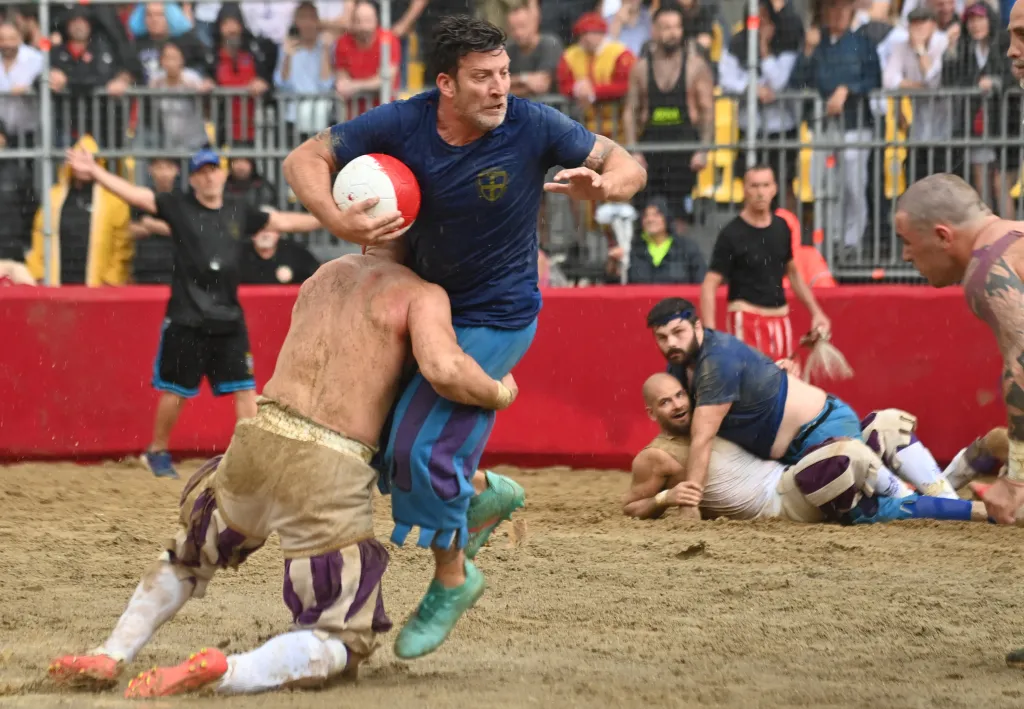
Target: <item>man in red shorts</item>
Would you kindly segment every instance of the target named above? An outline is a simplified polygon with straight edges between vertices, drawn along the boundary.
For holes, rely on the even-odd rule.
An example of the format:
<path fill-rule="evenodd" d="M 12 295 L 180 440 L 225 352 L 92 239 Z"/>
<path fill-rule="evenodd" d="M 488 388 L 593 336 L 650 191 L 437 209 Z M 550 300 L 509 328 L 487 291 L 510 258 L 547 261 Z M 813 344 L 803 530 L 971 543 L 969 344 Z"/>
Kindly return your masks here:
<path fill-rule="evenodd" d="M 722 229 L 714 247 L 710 267 L 702 284 L 701 297 L 701 319 L 706 328 L 716 329 L 715 297 L 718 288 L 724 280 L 728 285 L 726 331 L 776 361 L 793 356 L 793 337 L 783 280 L 788 275 L 794 294 L 811 312 L 813 330 L 830 332 L 831 324 L 801 276 L 794 259 L 790 229 L 784 220 L 774 214 L 771 205 L 778 188 L 770 166 L 758 165 L 747 170 L 744 176 L 744 207 L 738 216 Z"/>

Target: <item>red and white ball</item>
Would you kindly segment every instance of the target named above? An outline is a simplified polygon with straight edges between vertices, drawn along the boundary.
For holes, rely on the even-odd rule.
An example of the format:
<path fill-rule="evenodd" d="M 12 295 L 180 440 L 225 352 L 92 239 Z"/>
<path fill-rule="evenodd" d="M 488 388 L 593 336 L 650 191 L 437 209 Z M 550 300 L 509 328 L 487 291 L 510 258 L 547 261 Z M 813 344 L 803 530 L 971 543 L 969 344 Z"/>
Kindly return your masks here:
<path fill-rule="evenodd" d="M 334 183 L 333 196 L 340 209 L 347 209 L 351 204 L 373 197 L 378 197 L 380 201 L 366 213 L 373 218 L 393 211 L 401 211 L 405 222 L 399 233 L 403 233 L 411 227 L 418 215 L 421 202 L 421 193 L 415 177 L 410 169 L 402 162 L 390 156 L 376 153 L 361 156 L 351 161 L 339 172 Z"/>

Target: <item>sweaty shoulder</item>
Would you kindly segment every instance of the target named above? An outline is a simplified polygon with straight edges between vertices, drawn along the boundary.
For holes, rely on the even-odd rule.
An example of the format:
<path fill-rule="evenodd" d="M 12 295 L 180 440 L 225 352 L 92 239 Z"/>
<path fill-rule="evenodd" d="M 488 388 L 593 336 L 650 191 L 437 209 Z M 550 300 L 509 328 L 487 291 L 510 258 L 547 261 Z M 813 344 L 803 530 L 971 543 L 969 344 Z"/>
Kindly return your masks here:
<path fill-rule="evenodd" d="M 405 138 L 423 128 L 436 100 L 436 90 L 419 94 L 406 100 L 394 101 L 377 107 L 355 118 L 330 127 L 330 146 L 339 169 L 352 160 L 362 155 L 376 152 L 393 154 L 401 148 Z"/>
<path fill-rule="evenodd" d="M 632 472 L 639 475 L 655 475 L 668 476 L 677 471 L 682 469 L 682 463 L 669 453 L 661 448 L 653 447 L 647 447 L 639 452 L 635 457 L 632 464 Z"/>

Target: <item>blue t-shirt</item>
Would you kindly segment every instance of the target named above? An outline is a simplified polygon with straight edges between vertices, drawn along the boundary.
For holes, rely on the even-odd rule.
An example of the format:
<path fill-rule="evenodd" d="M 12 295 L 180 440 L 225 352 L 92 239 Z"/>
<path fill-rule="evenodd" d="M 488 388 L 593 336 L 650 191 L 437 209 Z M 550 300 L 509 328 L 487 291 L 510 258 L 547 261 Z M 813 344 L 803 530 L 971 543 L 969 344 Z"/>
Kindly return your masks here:
<path fill-rule="evenodd" d="M 688 388 L 694 407 L 731 403 L 732 405 L 721 424 L 718 436 L 736 444 L 753 454 L 764 459 L 771 459 L 771 449 L 781 423 L 788 391 L 787 375 L 768 357 L 727 333 L 705 329 L 703 342 L 698 352 L 691 384 Z M 670 364 L 667 371 L 686 383 L 685 372 L 681 372 L 679 367 Z"/>
<path fill-rule="evenodd" d="M 388 103 L 330 129 L 339 167 L 367 153 L 385 153 L 405 163 L 417 178 L 422 194 L 421 208 L 415 223 L 407 233 L 413 269 L 420 277 L 444 287 L 450 298 L 455 326 L 486 326 L 505 329 L 519 329 L 531 324 L 541 307 L 538 285 L 538 218 L 545 174 L 553 167 L 580 167 L 594 146 L 595 135 L 554 108 L 509 95 L 504 124 L 466 146 L 450 146 L 438 135 L 436 122 L 439 93 L 436 89 L 405 100 Z"/>

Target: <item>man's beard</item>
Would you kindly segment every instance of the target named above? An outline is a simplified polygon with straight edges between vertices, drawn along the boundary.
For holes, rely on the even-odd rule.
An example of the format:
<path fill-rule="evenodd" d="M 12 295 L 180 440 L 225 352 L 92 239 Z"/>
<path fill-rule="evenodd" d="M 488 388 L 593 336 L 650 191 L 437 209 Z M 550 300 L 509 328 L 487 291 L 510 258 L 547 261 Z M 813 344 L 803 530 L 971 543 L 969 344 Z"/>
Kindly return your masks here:
<path fill-rule="evenodd" d="M 671 363 L 687 367 L 692 364 L 695 359 L 698 348 L 695 339 L 688 349 L 684 350 L 680 348 L 672 348 L 667 352 L 666 357 Z"/>
<path fill-rule="evenodd" d="M 673 55 L 681 49 L 682 45 L 682 41 L 672 41 L 670 42 L 660 42 L 658 45 L 660 52 L 666 55 Z"/>
<path fill-rule="evenodd" d="M 667 433 L 674 436 L 688 436 L 690 431 L 689 423 L 684 424 L 676 421 L 669 417 L 665 417 L 660 422 L 662 429 Z"/>

